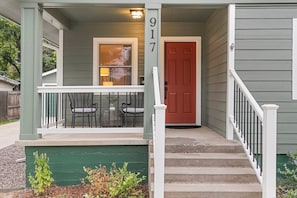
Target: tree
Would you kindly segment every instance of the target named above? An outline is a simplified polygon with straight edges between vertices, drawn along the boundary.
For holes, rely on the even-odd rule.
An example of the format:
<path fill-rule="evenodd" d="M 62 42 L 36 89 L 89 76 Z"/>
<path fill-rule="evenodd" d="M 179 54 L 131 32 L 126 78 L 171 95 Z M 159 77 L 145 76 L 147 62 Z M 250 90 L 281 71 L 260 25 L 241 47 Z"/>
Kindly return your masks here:
<path fill-rule="evenodd" d="M 0 16 L 0 74 L 4 75 L 8 77 L 16 80 L 20 80 L 20 41 L 21 35 L 20 30 L 20 26 L 13 22 L 5 18 Z"/>
<path fill-rule="evenodd" d="M 17 24 L 1 16 L 0 17 L 0 75 L 4 75 L 9 78 L 17 80 L 20 80 L 20 69 L 21 65 L 20 56 L 21 40 L 20 26 Z M 46 47 L 43 47 L 43 72 L 45 72 L 56 68 L 56 51 Z M 44 41 L 45 43 L 50 44 L 50 42 Z"/>
<path fill-rule="evenodd" d="M 43 46 L 43 72 L 46 72 L 56 68 L 56 51 L 47 47 Z"/>

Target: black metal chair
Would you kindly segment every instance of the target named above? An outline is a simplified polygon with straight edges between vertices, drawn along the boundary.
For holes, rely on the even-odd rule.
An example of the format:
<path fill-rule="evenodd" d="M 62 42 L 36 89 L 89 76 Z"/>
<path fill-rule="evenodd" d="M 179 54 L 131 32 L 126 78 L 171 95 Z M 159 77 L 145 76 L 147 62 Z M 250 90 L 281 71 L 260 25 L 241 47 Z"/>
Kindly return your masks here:
<path fill-rule="evenodd" d="M 143 93 L 129 93 L 129 97 L 127 94 L 126 98 L 126 102 L 122 103 L 122 106 L 121 111 L 123 115 L 123 126 L 127 126 L 127 120 L 129 117 L 132 118 L 133 127 L 135 127 L 136 123 L 136 118 L 139 117 L 143 117 L 144 113 L 143 100 Z M 129 102 L 128 100 L 129 98 Z"/>
<path fill-rule="evenodd" d="M 92 127 L 93 116 L 95 119 L 95 125 L 97 128 L 97 120 L 96 116 L 98 108 L 96 103 L 94 103 L 94 94 L 92 93 L 69 93 L 68 96 L 70 102 L 70 106 L 72 115 L 72 118 L 71 127 L 74 128 L 76 124 L 76 118 L 78 117 L 82 117 L 82 127 L 84 127 L 85 122 L 85 118 L 87 118 L 89 127 Z"/>

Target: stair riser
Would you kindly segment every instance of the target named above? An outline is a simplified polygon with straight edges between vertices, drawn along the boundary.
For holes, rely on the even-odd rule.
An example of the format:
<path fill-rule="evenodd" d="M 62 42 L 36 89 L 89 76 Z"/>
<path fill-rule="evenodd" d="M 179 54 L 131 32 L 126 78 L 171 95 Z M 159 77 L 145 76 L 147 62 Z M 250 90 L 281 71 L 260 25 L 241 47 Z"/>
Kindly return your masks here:
<path fill-rule="evenodd" d="M 250 164 L 248 160 L 246 159 L 166 159 L 165 162 L 165 166 L 170 167 L 175 167 L 179 166 L 184 167 L 250 167 Z M 151 159 L 151 165 L 153 166 L 154 164 L 153 159 Z"/>
<path fill-rule="evenodd" d="M 199 192 L 201 193 L 193 192 L 165 192 L 165 198 L 261 198 L 262 196 L 262 194 L 258 192 L 224 192 L 226 193 L 218 192 Z"/>
<path fill-rule="evenodd" d="M 258 182 L 257 179 L 258 178 L 254 175 L 189 175 L 171 174 L 166 174 L 165 177 L 165 182 L 168 183 L 176 182 L 187 183 L 254 183 Z"/>
<path fill-rule="evenodd" d="M 204 137 L 196 141 L 189 138 L 166 139 L 165 152 L 166 152 L 165 165 L 165 198 L 261 198 L 262 196 L 260 184 L 258 182 L 257 177 L 252 170 L 249 161 L 246 157 L 245 152 L 241 145 L 231 141 L 215 141 L 210 137 L 209 141 L 204 141 Z M 153 167 L 150 173 L 150 182 L 154 182 Z M 151 153 L 150 160 L 150 167 L 154 166 L 153 156 Z M 153 150 L 152 146 L 150 146 L 149 151 Z M 153 197 L 153 192 L 149 194 Z"/>
<path fill-rule="evenodd" d="M 189 145 L 166 145 L 165 150 L 166 153 L 240 153 L 244 152 L 242 147 L 241 146 L 233 145 L 225 145 L 215 146 L 195 145 L 197 146 Z"/>

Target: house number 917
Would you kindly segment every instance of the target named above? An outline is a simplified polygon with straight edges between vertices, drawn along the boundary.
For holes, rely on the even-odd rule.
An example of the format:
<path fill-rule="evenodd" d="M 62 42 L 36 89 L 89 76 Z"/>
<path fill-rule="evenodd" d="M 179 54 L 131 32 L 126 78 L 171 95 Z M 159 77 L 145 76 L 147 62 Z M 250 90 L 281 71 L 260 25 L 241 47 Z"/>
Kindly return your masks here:
<path fill-rule="evenodd" d="M 151 48 L 151 52 L 154 52 L 156 43 L 155 38 L 155 28 L 157 23 L 157 19 L 155 17 L 151 17 L 150 20 L 149 19 L 151 30 L 150 28 L 151 32 L 151 38 L 149 38 L 153 41 L 151 43 L 150 41 Z"/>

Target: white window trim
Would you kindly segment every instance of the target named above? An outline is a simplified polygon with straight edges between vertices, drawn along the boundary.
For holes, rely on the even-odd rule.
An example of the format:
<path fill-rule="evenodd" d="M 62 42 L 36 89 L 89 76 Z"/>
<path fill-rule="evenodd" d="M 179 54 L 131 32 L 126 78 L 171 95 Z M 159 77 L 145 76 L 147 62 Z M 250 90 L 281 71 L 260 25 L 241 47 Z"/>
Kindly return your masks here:
<path fill-rule="evenodd" d="M 98 87 L 99 83 L 99 47 L 97 47 L 101 44 L 128 44 L 132 46 L 132 65 L 131 84 L 133 85 L 137 85 L 138 79 L 138 39 L 136 38 L 114 38 L 108 37 L 110 38 L 93 38 L 93 85 Z"/>
<path fill-rule="evenodd" d="M 292 43 L 292 98 L 293 100 L 297 100 L 297 18 L 293 18 L 293 22 Z"/>

